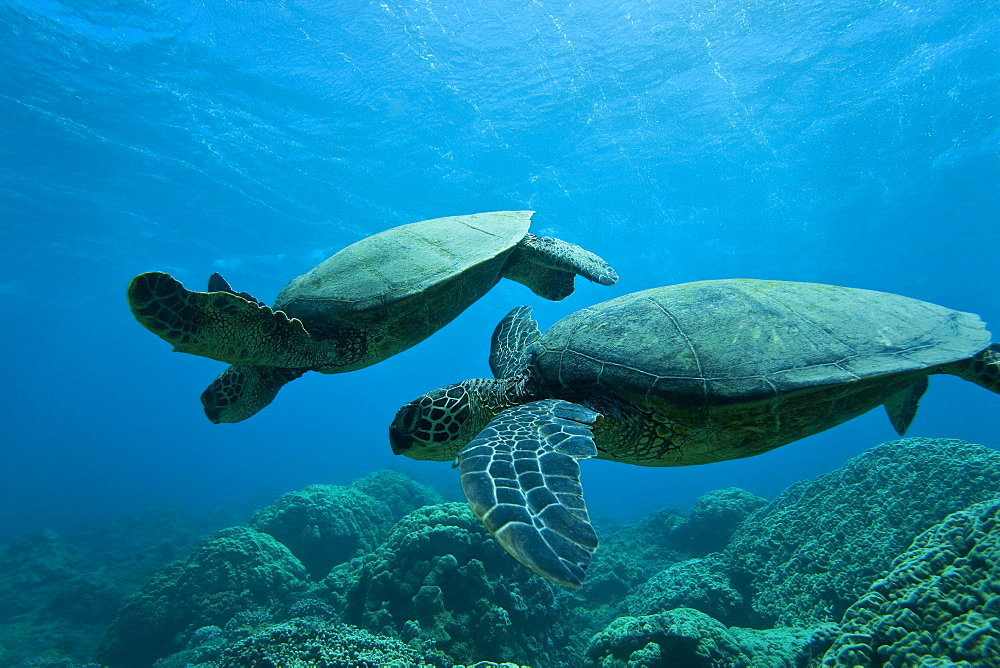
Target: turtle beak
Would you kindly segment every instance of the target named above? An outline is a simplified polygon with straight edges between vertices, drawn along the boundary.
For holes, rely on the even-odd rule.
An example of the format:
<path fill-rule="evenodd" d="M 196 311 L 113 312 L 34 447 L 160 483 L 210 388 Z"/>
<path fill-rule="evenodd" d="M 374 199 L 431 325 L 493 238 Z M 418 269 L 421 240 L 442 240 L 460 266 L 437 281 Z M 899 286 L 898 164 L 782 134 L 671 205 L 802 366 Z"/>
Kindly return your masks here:
<path fill-rule="evenodd" d="M 216 404 L 213 395 L 209 389 L 206 389 L 201 396 L 201 401 L 205 415 L 213 424 L 220 424 L 221 410 Z"/>
<path fill-rule="evenodd" d="M 395 455 L 405 454 L 411 447 L 415 439 L 411 434 L 405 433 L 394 425 L 389 426 L 389 439 L 393 451 Z"/>

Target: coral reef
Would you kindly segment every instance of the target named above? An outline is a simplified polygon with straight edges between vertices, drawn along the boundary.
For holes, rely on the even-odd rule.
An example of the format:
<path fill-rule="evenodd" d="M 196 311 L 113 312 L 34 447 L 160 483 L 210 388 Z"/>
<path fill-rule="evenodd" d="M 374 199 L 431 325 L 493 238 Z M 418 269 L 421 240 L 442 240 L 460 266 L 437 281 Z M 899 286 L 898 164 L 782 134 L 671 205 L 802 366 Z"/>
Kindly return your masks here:
<path fill-rule="evenodd" d="M 760 618 L 753 625 L 763 627 L 772 625 L 799 626 L 840 619 L 846 609 L 864 593 L 871 583 L 888 571 L 894 558 L 920 533 L 952 513 L 994 496 L 1000 488 L 1000 454 L 991 449 L 957 440 L 905 439 L 882 444 L 848 462 L 836 471 L 792 486 L 767 506 L 755 512 L 738 529 L 723 553 L 724 566 L 735 588 L 742 592 Z"/>
<path fill-rule="evenodd" d="M 896 559 L 890 572 L 874 583 L 866 594 L 846 612 L 842 624 L 842 634 L 825 656 L 823 666 L 880 666 L 941 665 L 1000 666 L 1000 497 L 955 513 L 917 537 L 907 551 Z"/>
<path fill-rule="evenodd" d="M 907 439 L 878 446 L 828 475 L 792 486 L 770 504 L 740 489 L 718 490 L 699 499 L 689 517 L 668 508 L 616 531 L 607 526 L 583 590 L 562 589 L 531 573 L 500 548 L 464 503 L 442 503 L 436 493 L 400 475 L 381 471 L 347 487 L 318 485 L 286 495 L 254 515 L 253 526 L 220 530 L 200 542 L 186 558 L 164 567 L 122 605 L 93 658 L 108 666 L 200 667 L 293 665 L 450 665 L 487 659 L 534 665 L 654 666 L 921 665 L 1000 665 L 1000 453 L 959 441 Z M 164 541 L 132 552 L 141 567 L 131 571 L 120 555 L 90 553 L 48 531 L 15 541 L 0 554 L 0 664 L 60 667 L 85 657 L 127 590 L 138 587 L 137 575 L 184 553 L 184 542 Z M 92 559 L 114 567 L 80 569 Z M 48 653 L 18 651 L 33 642 Z M 170 535 L 170 521 L 158 527 Z"/>
<path fill-rule="evenodd" d="M 702 556 L 725 549 L 739 525 L 755 511 L 767 505 L 768 501 L 743 489 L 733 487 L 724 489 L 711 491 L 698 498 L 688 519 L 675 529 L 671 537 L 674 546 L 695 556 Z"/>
<path fill-rule="evenodd" d="M 592 607 L 608 603 L 617 603 L 631 590 L 671 563 L 685 559 L 688 555 L 677 550 L 673 536 L 678 528 L 688 521 L 680 512 L 672 509 L 664 509 L 653 513 L 635 524 L 618 528 L 615 532 L 603 533 L 600 546 L 596 552 L 587 573 L 587 585 L 578 594 Z"/>
<path fill-rule="evenodd" d="M 616 616 L 646 614 L 683 606 L 697 609 L 734 624 L 746 622 L 742 595 L 733 590 L 724 572 L 717 570 L 710 572 L 707 564 L 690 558 L 723 549 L 739 523 L 768 501 L 738 488 L 730 488 L 707 493 L 697 500 L 689 517 L 671 508 L 656 511 L 637 523 L 609 532 L 601 530 L 602 542 L 588 571 L 587 585 L 576 595 L 579 601 L 571 607 L 572 627 L 585 639 L 603 628 Z M 641 606 L 637 601 L 647 599 Z"/>
<path fill-rule="evenodd" d="M 708 557 L 680 562 L 667 567 L 633 590 L 625 600 L 625 608 L 631 616 L 647 615 L 682 607 L 691 608 L 711 616 L 729 626 L 745 626 L 748 622 L 745 615 L 747 604 L 741 593 L 735 590 L 724 570 L 724 566 L 716 554 Z"/>
<path fill-rule="evenodd" d="M 303 567 L 285 547 L 270 536 L 247 527 L 235 527 L 214 532 L 196 548 L 186 560 L 173 563 L 151 579 L 125 603 L 95 654 L 95 660 L 113 666 L 144 666 L 180 648 L 180 638 L 200 627 L 223 623 L 238 612 L 256 607 L 279 606 L 291 593 L 306 589 L 307 576 Z"/>
<path fill-rule="evenodd" d="M 164 565 L 186 553 L 200 536 L 233 521 L 230 515 L 196 516 L 174 507 L 158 507 L 139 513 L 112 517 L 59 532 L 47 530 L 15 539 L 0 551 L 0 665 L 81 663 L 91 656 L 127 596 Z"/>
<path fill-rule="evenodd" d="M 560 613 L 564 601 L 556 587 L 520 566 L 500 548 L 463 502 L 420 508 L 398 521 L 385 544 L 352 565 L 353 574 L 327 578 L 328 596 L 342 612 L 343 620 L 380 634 L 408 641 L 432 641 L 454 661 L 472 662 L 485 657 L 545 665 L 559 665 L 569 659 Z"/>
<path fill-rule="evenodd" d="M 326 576 L 334 566 L 361 554 L 369 553 L 386 539 L 394 523 L 404 515 L 420 506 L 440 502 L 440 497 L 433 491 L 397 473 L 380 471 L 357 481 L 349 487 L 333 485 L 311 485 L 302 490 L 285 494 L 269 506 L 256 512 L 251 521 L 252 528 L 270 535 L 286 546 L 300 561 L 314 580 L 319 580 Z"/>
<path fill-rule="evenodd" d="M 186 648 L 155 662 L 152 668 L 205 668 L 325 666 L 348 666 L 362 668 L 400 667 L 431 667 L 464 668 L 461 664 L 455 664 L 431 642 L 406 644 L 397 639 L 373 634 L 363 629 L 339 622 L 329 606 L 316 599 L 303 599 L 289 610 L 285 620 L 277 623 L 261 608 L 237 615 L 222 627 L 212 626 L 203 627 L 190 634 Z M 519 668 L 519 664 L 482 661 L 475 664 L 475 668 Z"/>
<path fill-rule="evenodd" d="M 451 664 L 439 653 L 431 655 L 417 650 L 398 640 L 373 635 L 361 629 L 342 624 L 335 624 L 312 618 L 304 618 L 269 626 L 255 634 L 223 649 L 215 665 L 219 668 L 272 668 L 276 666 L 305 666 L 309 665 L 370 667 L 427 668 Z"/>
<path fill-rule="evenodd" d="M 712 668 L 719 666 L 777 667 L 795 665 L 799 657 L 809 655 L 817 640 L 830 637 L 828 628 L 759 630 L 731 628 L 699 611 L 683 607 L 651 615 L 618 618 L 604 630 L 593 637 L 585 654 L 590 665 L 605 668 L 651 668 L 667 665 Z"/>
<path fill-rule="evenodd" d="M 425 505 L 435 505 L 444 501 L 440 494 L 431 488 L 395 471 L 381 470 L 371 473 L 351 483 L 350 488 L 363 492 L 382 502 L 389 510 L 394 520 L 398 520 L 410 512 Z"/>

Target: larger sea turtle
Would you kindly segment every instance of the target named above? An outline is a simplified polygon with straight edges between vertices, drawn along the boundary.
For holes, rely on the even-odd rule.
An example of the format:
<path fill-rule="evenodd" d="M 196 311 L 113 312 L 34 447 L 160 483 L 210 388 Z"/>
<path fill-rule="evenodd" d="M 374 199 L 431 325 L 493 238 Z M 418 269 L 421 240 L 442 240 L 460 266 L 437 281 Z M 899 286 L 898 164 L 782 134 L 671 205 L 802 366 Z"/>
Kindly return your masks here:
<path fill-rule="evenodd" d="M 233 364 L 201 394 L 205 413 L 212 422 L 235 422 L 248 418 L 270 403 L 284 384 L 310 370 L 337 374 L 373 365 L 418 343 L 448 323 L 505 277 L 524 284 L 546 299 L 561 300 L 573 292 L 576 274 L 604 285 L 613 285 L 619 277 L 603 259 L 580 247 L 555 238 L 533 236 L 528 231 L 533 211 L 502 211 L 434 219 L 391 228 L 344 248 L 308 272 L 290 281 L 280 292 L 272 308 L 246 293 L 236 293 L 218 273 L 209 280 L 209 292 L 190 291 L 168 274 L 153 271 L 133 277 L 126 294 L 134 317 L 145 327 L 173 345 L 176 350 Z"/>
<path fill-rule="evenodd" d="M 511 555 L 542 576 L 571 587 L 580 587 L 598 540 L 584 502 L 577 459 L 592 457 L 645 466 L 674 466 L 709 463 L 755 455 L 818 432 L 884 405 L 897 432 L 902 435 L 912 421 L 930 374 L 953 374 L 1000 393 L 1000 349 L 977 316 L 892 294 L 817 284 L 756 280 L 715 280 L 663 287 L 630 294 L 572 313 L 541 334 L 527 307 L 516 308 L 495 329 L 489 363 L 496 379 L 473 379 L 432 391 L 403 406 L 389 429 L 393 451 L 415 458 L 442 461 L 457 459 L 463 489 L 475 514 Z"/>

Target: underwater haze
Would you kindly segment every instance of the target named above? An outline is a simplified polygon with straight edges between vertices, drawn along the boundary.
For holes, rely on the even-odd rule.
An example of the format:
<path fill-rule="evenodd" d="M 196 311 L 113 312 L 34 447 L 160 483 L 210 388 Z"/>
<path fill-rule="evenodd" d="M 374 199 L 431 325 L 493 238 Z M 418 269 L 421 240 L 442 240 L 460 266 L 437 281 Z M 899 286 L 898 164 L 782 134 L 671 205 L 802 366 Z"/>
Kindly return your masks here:
<path fill-rule="evenodd" d="M 0 535 L 12 536 L 171 503 L 190 509 L 253 509 L 311 483 L 345 484 L 380 468 L 399 470 L 459 500 L 456 472 L 448 465 L 393 456 L 386 431 L 399 406 L 429 389 L 488 373 L 489 338 L 496 324 L 514 305 L 531 304 L 543 329 L 571 311 L 636 290 L 694 280 L 739 277 L 810 281 L 893 292 L 978 314 L 1000 332 L 1000 5 L 992 1 L 583 0 L 393 0 L 281 1 L 5 0 L 0 6 L 0 292 L 3 298 L 3 402 Z M 609 260 L 622 278 L 613 288 L 577 281 L 577 291 L 562 302 L 545 302 L 517 283 L 504 281 L 452 323 L 423 343 L 371 368 L 341 375 L 309 374 L 285 388 L 269 408 L 241 424 L 210 424 L 198 396 L 224 364 L 176 352 L 133 320 L 124 297 L 134 274 L 162 270 L 200 291 L 213 271 L 269 304 L 285 283 L 351 242 L 394 226 L 431 218 L 495 210 L 533 210 L 532 232 L 577 243 Z M 590 513 L 630 522 L 663 507 L 687 509 L 706 491 L 736 486 L 770 499 L 791 484 L 832 470 L 896 434 L 880 409 L 835 429 L 753 458 L 681 469 L 581 462 Z M 934 377 L 909 434 L 1000 446 L 999 398 L 955 377 Z"/>

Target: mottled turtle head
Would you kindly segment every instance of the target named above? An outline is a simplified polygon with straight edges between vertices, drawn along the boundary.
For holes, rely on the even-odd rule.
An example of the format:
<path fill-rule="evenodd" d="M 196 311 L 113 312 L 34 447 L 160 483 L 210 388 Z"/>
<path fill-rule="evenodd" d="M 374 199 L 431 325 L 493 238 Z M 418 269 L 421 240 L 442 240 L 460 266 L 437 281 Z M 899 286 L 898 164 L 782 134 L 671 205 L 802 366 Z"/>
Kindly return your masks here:
<path fill-rule="evenodd" d="M 472 440 L 493 416 L 481 403 L 478 390 L 484 383 L 496 383 L 491 379 L 474 379 L 428 392 L 403 406 L 397 413 L 389 429 L 389 439 L 394 453 L 421 460 L 448 461 L 455 459 L 459 451 Z"/>
<path fill-rule="evenodd" d="M 251 417 L 269 404 L 284 384 L 302 375 L 305 370 L 275 368 L 269 367 L 233 365 L 228 368 L 213 381 L 202 393 L 201 400 L 206 417 L 213 423 L 235 423 Z"/>

